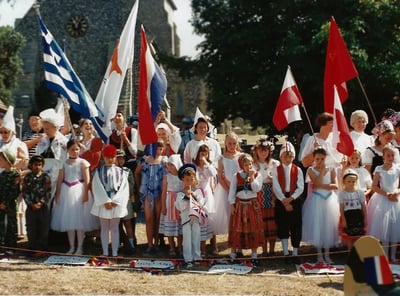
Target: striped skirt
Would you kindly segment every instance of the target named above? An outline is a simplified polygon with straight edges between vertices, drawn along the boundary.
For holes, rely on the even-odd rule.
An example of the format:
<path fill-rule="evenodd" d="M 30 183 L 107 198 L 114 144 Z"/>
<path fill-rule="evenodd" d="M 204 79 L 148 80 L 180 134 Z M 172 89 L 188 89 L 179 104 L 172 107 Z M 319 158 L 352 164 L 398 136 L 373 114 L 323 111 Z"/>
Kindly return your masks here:
<path fill-rule="evenodd" d="M 228 239 L 229 243 L 232 248 L 249 249 L 253 249 L 263 245 L 265 240 L 261 209 L 259 202 L 256 198 L 249 200 L 241 200 L 237 198 L 235 205 L 235 212 L 231 213 L 230 220 L 229 235 Z"/>

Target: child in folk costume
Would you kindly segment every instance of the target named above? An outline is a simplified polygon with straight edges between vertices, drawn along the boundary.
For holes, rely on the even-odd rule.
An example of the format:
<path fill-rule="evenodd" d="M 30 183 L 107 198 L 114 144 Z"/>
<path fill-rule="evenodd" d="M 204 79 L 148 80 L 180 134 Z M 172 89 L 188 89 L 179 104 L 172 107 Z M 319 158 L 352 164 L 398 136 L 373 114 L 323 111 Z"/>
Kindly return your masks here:
<path fill-rule="evenodd" d="M 140 175 L 140 187 L 139 191 L 141 195 L 141 203 L 144 207 L 144 211 L 146 224 L 146 232 L 148 247 L 144 253 L 145 257 L 158 252 L 159 235 L 158 234 L 160 222 L 162 185 L 163 178 L 165 171 L 165 164 L 168 158 L 164 155 L 165 144 L 161 139 L 157 143 L 157 149 L 155 157 L 151 155 L 144 157 L 144 161 L 138 165 L 135 171 L 136 176 Z"/>
<path fill-rule="evenodd" d="M 103 154 L 104 164 L 96 170 L 93 180 L 94 203 L 91 212 L 94 215 L 100 217 L 101 231 L 101 240 L 104 257 L 109 255 L 108 246 L 110 234 L 111 234 L 111 238 L 112 256 L 118 256 L 118 249 L 120 242 L 119 224 L 121 218 L 125 217 L 128 213 L 127 209 L 127 205 L 129 198 L 128 172 L 121 168 L 115 165 L 117 152 L 115 146 L 111 145 L 106 145 L 103 150 Z"/>
<path fill-rule="evenodd" d="M 83 254 L 83 244 L 85 235 L 85 231 L 95 230 L 97 225 L 94 221 L 90 213 L 90 209 L 86 204 L 88 200 L 88 185 L 90 180 L 89 169 L 89 162 L 79 157 L 80 147 L 78 140 L 70 140 L 67 144 L 68 159 L 63 164 L 59 172 L 56 189 L 55 202 L 52 213 L 51 222 L 51 228 L 56 231 L 67 232 L 70 247 L 68 254 L 74 253 L 78 255 Z M 75 251 L 75 234 L 77 237 L 77 247 Z"/>
<path fill-rule="evenodd" d="M 338 244 L 338 229 L 340 213 L 339 212 L 339 205 L 337 195 L 335 192 L 338 188 L 336 177 L 336 173 L 334 168 L 328 168 L 325 162 L 327 154 L 324 148 L 318 147 L 313 151 L 314 165 L 307 170 L 306 182 L 311 182 L 312 190 L 304 203 L 302 213 L 303 222 L 302 233 L 302 237 L 303 241 L 310 243 L 316 247 L 318 252 L 317 260 L 320 262 L 332 263 L 329 253 L 329 248 Z M 325 250 L 324 258 L 322 252 L 323 247 Z"/>
<path fill-rule="evenodd" d="M 27 232 L 29 244 L 29 248 L 33 250 L 47 250 L 48 244 L 50 214 L 49 203 L 51 196 L 51 178 L 47 173 L 43 171 L 44 159 L 41 155 L 33 155 L 29 162 L 29 169 L 32 171 L 24 177 L 22 187 L 22 196 L 27 204 L 26 215 L 26 220 Z"/>
<path fill-rule="evenodd" d="M 198 184 L 195 165 L 191 164 L 185 164 L 179 169 L 178 174 L 183 183 L 183 190 L 177 194 L 175 205 L 180 212 L 182 226 L 183 240 L 183 256 L 186 263 L 190 268 L 193 260 L 201 260 L 200 237 L 201 239 L 200 225 L 206 221 L 207 215 L 205 206 L 206 200 L 201 189 L 195 189 Z"/>
<path fill-rule="evenodd" d="M 277 227 L 277 236 L 281 239 L 284 256 L 289 256 L 288 245 L 288 238 L 291 237 L 291 242 L 293 249 L 292 254 L 293 258 L 285 257 L 285 261 L 288 263 L 293 260 L 293 263 L 299 264 L 298 253 L 298 249 L 300 245 L 302 232 L 302 202 L 301 198 L 304 188 L 304 182 L 303 173 L 301 169 L 293 163 L 295 156 L 295 147 L 289 142 L 287 142 L 281 146 L 280 157 L 281 164 L 274 170 L 273 177 L 273 191 L 276 197 L 275 215 Z"/>
<path fill-rule="evenodd" d="M 17 218 L 16 201 L 20 192 L 20 175 L 14 167 L 14 164 L 16 160 L 16 155 L 6 149 L 7 150 L 0 151 L 0 167 L 4 169 L 0 174 L 0 243 L 7 247 L 17 247 Z M 7 226 L 5 223 L 5 219 L 7 219 Z"/>
<path fill-rule="evenodd" d="M 262 210 L 262 216 L 264 225 L 265 241 L 263 248 L 263 256 L 273 256 L 275 253 L 276 232 L 275 213 L 275 202 L 272 191 L 272 171 L 280 164 L 279 161 L 272 158 L 272 154 L 274 150 L 274 144 L 266 139 L 260 139 L 255 144 L 253 153 L 254 161 L 254 166 L 257 171 L 262 177 L 263 182 L 262 189 L 258 193 L 258 197 Z M 269 251 L 268 248 L 268 243 L 269 245 Z"/>
<path fill-rule="evenodd" d="M 161 199 L 162 204 L 161 209 L 160 228 L 159 233 L 161 233 L 168 238 L 169 248 L 169 254 L 171 258 L 177 257 L 176 256 L 175 246 L 176 247 L 174 238 L 177 237 L 177 246 L 180 253 L 182 246 L 182 228 L 179 213 L 175 206 L 175 202 L 177 197 L 178 192 L 182 192 L 182 183 L 178 175 L 178 171 L 182 165 L 182 161 L 179 154 L 174 154 L 169 157 L 166 164 L 167 172 L 164 176 L 163 181 L 163 185 Z"/>
<path fill-rule="evenodd" d="M 365 228 L 367 224 L 366 199 L 363 190 L 358 189 L 358 173 L 352 169 L 346 169 L 343 174 L 342 183 L 342 188 L 339 192 L 338 196 L 340 205 L 342 237 L 347 244 L 348 250 L 351 250 L 354 241 L 365 234 Z"/>
<path fill-rule="evenodd" d="M 218 178 L 218 183 L 214 192 L 215 202 L 215 212 L 218 214 L 213 218 L 215 219 L 213 225 L 214 234 L 227 234 L 229 229 L 230 205 L 228 201 L 228 196 L 230 184 L 235 174 L 239 169 L 238 158 L 240 155 L 239 138 L 233 131 L 225 135 L 225 147 L 223 155 L 218 161 L 218 166 L 217 170 Z"/>
<path fill-rule="evenodd" d="M 387 256 L 392 261 L 396 261 L 396 245 L 400 240 L 400 208 L 399 195 L 400 191 L 399 187 L 400 171 L 400 167 L 394 164 L 395 154 L 396 148 L 389 144 L 383 148 L 382 155 L 384 164 L 376 167 L 373 179 L 372 190 L 375 192 L 372 196 L 367 206 L 368 225 L 367 230 L 368 235 L 374 236 L 380 240 Z M 389 255 L 389 243 L 393 243 L 390 250 L 390 258 Z"/>
<path fill-rule="evenodd" d="M 211 162 L 210 158 L 210 150 L 208 146 L 203 143 L 199 143 L 197 147 L 197 151 L 196 156 L 193 160 L 193 162 L 196 166 L 197 175 L 199 182 L 198 186 L 203 192 L 205 198 L 207 202 L 207 208 L 208 218 L 206 222 L 201 225 L 201 246 L 202 256 L 205 257 L 206 255 L 206 240 L 211 238 L 211 242 L 213 250 L 213 255 L 218 255 L 218 252 L 215 235 L 213 235 L 213 231 L 214 219 L 217 214 L 215 211 L 215 201 L 214 196 L 212 190 L 212 185 L 214 181 L 217 174 L 217 170 Z"/>
<path fill-rule="evenodd" d="M 255 171 L 253 167 L 253 158 L 248 154 L 244 153 L 239 157 L 238 161 L 240 169 L 232 180 L 230 186 L 228 199 L 231 205 L 231 210 L 229 234 L 228 240 L 231 248 L 231 252 L 230 256 L 232 259 L 236 258 L 236 253 L 238 249 L 252 249 L 251 259 L 257 259 L 257 248 L 263 245 L 265 239 L 263 229 L 261 207 L 256 196 L 262 187 L 262 176 Z"/>

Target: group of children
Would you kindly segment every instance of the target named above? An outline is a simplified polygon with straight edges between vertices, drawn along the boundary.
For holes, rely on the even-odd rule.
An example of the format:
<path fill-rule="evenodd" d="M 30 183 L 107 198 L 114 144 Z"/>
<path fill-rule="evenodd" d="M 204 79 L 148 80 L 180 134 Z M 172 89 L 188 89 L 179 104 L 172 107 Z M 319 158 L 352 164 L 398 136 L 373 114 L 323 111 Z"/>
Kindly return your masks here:
<path fill-rule="evenodd" d="M 148 247 L 143 255 L 156 254 L 160 234 L 168 238 L 170 258 L 182 255 L 188 265 L 205 257 L 206 241 L 210 240 L 213 255 L 219 255 L 215 235 L 228 234 L 232 260 L 243 255 L 243 250 L 250 249 L 252 260 L 257 258 L 257 248 L 262 247 L 262 257 L 274 256 L 276 240 L 280 239 L 286 262 L 299 262 L 298 253 L 301 241 L 315 245 L 318 253 L 317 260 L 331 263 L 329 248 L 340 245 L 340 239 L 350 247 L 355 239 L 367 233 L 379 238 L 391 260 L 396 261 L 396 244 L 400 239 L 397 229 L 400 225 L 400 205 L 397 201 L 399 190 L 400 169 L 394 162 L 396 149 L 391 145 L 384 146 L 382 156 L 383 164 L 375 168 L 372 181 L 369 173 L 361 164 L 361 153 L 356 149 L 342 168 L 332 168 L 326 164 L 327 150 L 319 146 L 314 149 L 312 155 L 312 164 L 305 173 L 294 162 L 296 154 L 294 146 L 289 142 L 282 144 L 279 153 L 279 160 L 273 159 L 274 143 L 266 139 L 259 139 L 252 149 L 252 155 L 240 152 L 238 135 L 230 133 L 225 136 L 224 151 L 221 156 L 215 147 L 206 139 L 190 142 L 190 152 L 183 154 L 192 161 L 183 164 L 181 154 L 165 155 L 166 142 L 159 140 L 155 154 L 144 157 L 138 164 L 134 174 L 140 176 L 139 182 L 133 180 L 132 170 L 124 168 L 124 161 L 120 164 L 119 159 L 124 159 L 124 151 L 119 151 L 112 145 L 105 145 L 102 149 L 102 165 L 90 172 L 90 163 L 81 157 L 80 144 L 77 140 L 70 140 L 66 147 L 68 156 L 59 171 L 53 203 L 51 178 L 43 169 L 46 160 L 41 155 L 33 155 L 29 161 L 29 173 L 22 178 L 14 167 L 16 157 L 8 150 L 0 151 L 0 167 L 4 169 L 0 176 L 0 238 L 6 246 L 16 247 L 16 217 L 15 200 L 21 192 L 27 205 L 26 222 L 29 245 L 32 250 L 47 250 L 49 229 L 68 233 L 69 254 L 82 255 L 85 232 L 100 228 L 100 235 L 103 255 L 108 257 L 110 237 L 112 256 L 117 256 L 120 243 L 120 222 L 130 216 L 132 211 L 129 201 L 133 201 L 135 188 L 139 194 L 145 216 Z M 128 234 L 131 246 L 135 237 Z M 293 248 L 289 253 L 289 237 Z M 133 232 L 126 224 L 126 233 Z M 8 223 L 4 224 L 6 215 Z"/>

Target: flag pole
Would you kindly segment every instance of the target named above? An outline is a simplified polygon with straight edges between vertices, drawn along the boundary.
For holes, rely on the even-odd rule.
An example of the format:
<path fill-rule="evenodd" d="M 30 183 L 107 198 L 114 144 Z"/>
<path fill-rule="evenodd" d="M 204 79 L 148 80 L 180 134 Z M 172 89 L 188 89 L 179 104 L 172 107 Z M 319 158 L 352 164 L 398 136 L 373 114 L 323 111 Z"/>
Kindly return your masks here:
<path fill-rule="evenodd" d="M 357 79 L 360 86 L 363 94 L 366 100 L 371 113 L 374 121 L 374 125 L 378 124 L 377 123 L 376 117 L 369 100 L 364 87 L 363 86 L 363 85 L 358 75 L 357 78 Z"/>
<path fill-rule="evenodd" d="M 61 95 L 63 101 L 64 107 L 64 116 L 66 116 L 68 121 L 69 127 L 70 125 L 70 130 L 72 135 L 72 139 L 75 139 L 76 137 L 75 131 L 72 124 L 71 118 L 69 114 L 69 106 L 70 106 L 67 100 L 64 96 Z"/>
<path fill-rule="evenodd" d="M 312 135 L 314 135 L 314 130 L 311 123 L 309 116 L 305 107 L 304 103 L 303 102 L 300 106 L 302 107 L 307 119 L 307 121 L 309 125 Z"/>

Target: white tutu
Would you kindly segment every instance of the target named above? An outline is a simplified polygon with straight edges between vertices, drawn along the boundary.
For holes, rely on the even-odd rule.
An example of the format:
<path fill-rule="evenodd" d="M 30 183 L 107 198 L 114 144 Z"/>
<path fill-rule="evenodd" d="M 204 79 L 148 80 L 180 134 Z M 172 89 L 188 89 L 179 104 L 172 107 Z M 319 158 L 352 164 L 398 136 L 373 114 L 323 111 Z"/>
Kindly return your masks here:
<path fill-rule="evenodd" d="M 400 242 L 400 201 L 396 202 L 389 201 L 387 197 L 374 192 L 367 206 L 367 219 L 368 217 L 367 233 L 377 238 L 386 243 L 393 242 Z M 380 177 L 379 182 L 379 186 L 386 192 L 393 192 L 398 189 L 399 184 L 400 168 L 394 167 L 389 170 L 384 170 L 382 166 L 378 166 L 375 171 L 375 173 L 379 173 Z M 399 196 L 396 197 L 399 201 Z"/>
<path fill-rule="evenodd" d="M 229 230 L 230 209 L 230 205 L 228 201 L 228 192 L 223 188 L 221 184 L 218 184 L 214 192 L 215 204 L 216 213 L 213 215 L 213 219 L 212 221 L 214 234 L 227 234 Z"/>
<path fill-rule="evenodd" d="M 307 198 L 303 206 L 302 215 L 303 222 L 302 231 L 302 240 L 320 248 L 329 248 L 338 245 L 339 239 L 339 232 L 338 230 L 340 213 L 337 193 L 329 191 L 319 189 L 321 190 L 314 190 Z M 327 197 L 330 192 L 331 194 L 326 200 L 318 194 L 321 194 Z"/>

